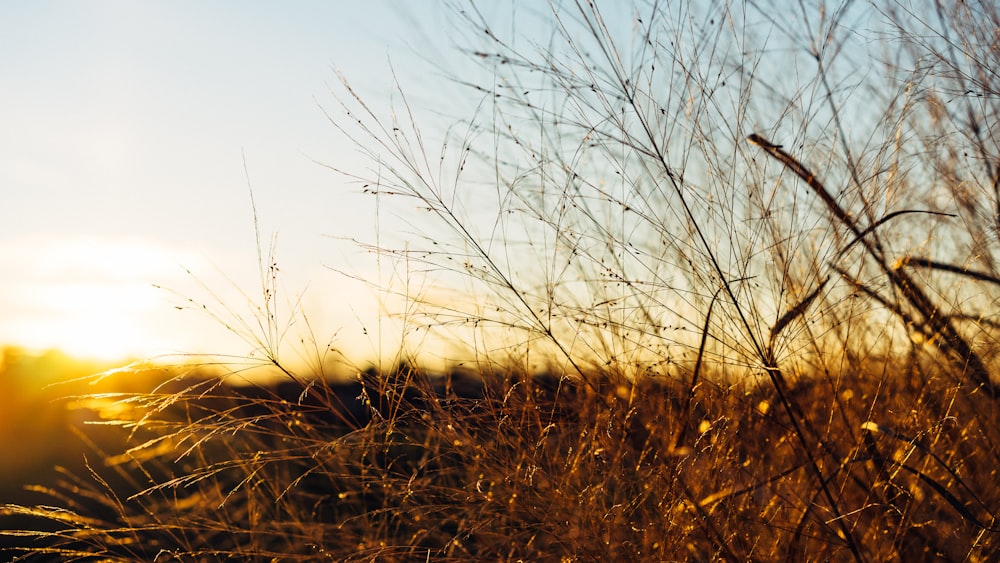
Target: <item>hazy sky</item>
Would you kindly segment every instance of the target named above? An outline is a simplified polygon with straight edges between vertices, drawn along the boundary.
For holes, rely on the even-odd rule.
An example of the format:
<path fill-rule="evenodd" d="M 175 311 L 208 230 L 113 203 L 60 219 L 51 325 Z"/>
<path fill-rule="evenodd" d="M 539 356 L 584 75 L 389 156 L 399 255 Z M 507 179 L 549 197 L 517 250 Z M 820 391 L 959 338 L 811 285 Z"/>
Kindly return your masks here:
<path fill-rule="evenodd" d="M 362 360 L 393 352 L 400 337 L 389 332 L 379 345 L 379 297 L 373 289 L 336 271 L 346 271 L 381 286 L 394 277 L 390 268 L 377 277 L 373 258 L 346 237 L 374 242 L 377 223 L 382 237 L 406 237 L 405 227 L 426 233 L 415 210 L 381 203 L 377 221 L 375 201 L 357 184 L 316 162 L 360 172 L 369 169 L 369 161 L 326 117 L 344 118 L 335 96 L 340 71 L 382 118 L 390 119 L 396 79 L 416 107 L 431 108 L 417 117 L 440 135 L 455 116 L 469 116 L 478 101 L 441 75 L 466 78 L 475 64 L 455 54 L 455 42 L 473 46 L 484 37 L 480 29 L 450 25 L 456 15 L 441 2 L 235 2 L 98 0 L 85 2 L 0 2 L 0 342 L 36 349 L 60 348 L 74 355 L 102 357 L 191 353 L 248 354 L 254 347 L 226 329 L 241 318 L 254 325 L 254 308 L 262 302 L 248 180 L 252 186 L 265 247 L 276 232 L 282 306 L 300 300 L 314 337 Z M 524 49 L 533 38 L 543 50 L 550 30 L 531 10 L 547 11 L 543 4 L 511 1 L 474 3 L 490 25 Z M 628 41 L 636 19 L 610 2 L 604 12 L 610 30 Z M 747 25 L 767 38 L 771 31 L 770 12 L 750 9 Z M 683 7 L 667 17 L 689 18 L 697 28 L 704 18 Z M 415 227 L 390 218 L 391 213 L 411 213 Z M 785 65 L 792 54 L 776 50 Z M 720 45 L 738 55 L 738 46 Z"/>
<path fill-rule="evenodd" d="M 247 353 L 250 349 L 202 312 L 177 309 L 189 299 L 211 306 L 216 296 L 237 312 L 253 317 L 237 286 L 259 302 L 256 253 L 244 157 L 266 240 L 276 231 L 282 283 L 293 299 L 301 291 L 317 336 L 368 356 L 374 345 L 365 325 L 372 320 L 372 293 L 334 273 L 329 267 L 365 272 L 370 262 L 361 251 L 330 236 L 372 237 L 373 206 L 357 187 L 312 160 L 341 165 L 361 158 L 325 119 L 321 106 L 337 113 L 330 91 L 338 67 L 363 92 L 386 96 L 392 85 L 386 58 L 409 69 L 407 47 L 440 27 L 442 7 L 421 3 L 401 13 L 402 2 L 149 2 L 133 1 L 0 2 L 0 342 L 39 349 L 55 347 L 86 356 L 145 355 L 175 352 Z"/>

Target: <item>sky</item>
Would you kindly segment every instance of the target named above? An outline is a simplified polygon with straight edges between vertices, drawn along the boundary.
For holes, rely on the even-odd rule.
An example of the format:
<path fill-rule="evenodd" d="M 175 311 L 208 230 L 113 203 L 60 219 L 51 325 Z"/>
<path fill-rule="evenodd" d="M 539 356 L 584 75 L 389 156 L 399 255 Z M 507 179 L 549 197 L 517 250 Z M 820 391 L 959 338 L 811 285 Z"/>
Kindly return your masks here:
<path fill-rule="evenodd" d="M 165 2 L 100 0 L 85 2 L 0 2 L 0 338 L 0 343 L 38 350 L 57 348 L 74 355 L 101 359 L 179 354 L 248 354 L 254 347 L 225 326 L 235 314 L 251 320 L 261 292 L 250 185 L 265 247 L 275 234 L 283 304 L 300 299 L 314 337 L 364 359 L 380 347 L 371 329 L 379 314 L 377 292 L 336 272 L 347 271 L 369 280 L 374 274 L 372 257 L 342 237 L 373 238 L 374 204 L 357 185 L 316 162 L 346 167 L 363 162 L 359 152 L 327 121 L 323 111 L 338 111 L 331 89 L 340 70 L 364 96 L 387 97 L 392 87 L 389 60 L 405 77 L 416 43 L 436 34 L 443 7 L 424 3 L 410 10 L 402 2 Z"/>
<path fill-rule="evenodd" d="M 393 354 L 402 338 L 386 314 L 396 312 L 378 289 L 398 282 L 400 272 L 382 267 L 356 240 L 402 246 L 408 234 L 427 235 L 412 204 L 377 201 L 359 183 L 329 168 L 368 173 L 371 159 L 328 120 L 346 118 L 336 98 L 345 95 L 338 76 L 344 76 L 381 118 L 393 120 L 392 108 L 401 109 L 396 84 L 411 100 L 427 130 L 442 134 L 456 117 L 475 115 L 476 96 L 464 96 L 443 74 L 464 79 L 475 69 L 475 58 L 457 54 L 455 44 L 473 45 L 484 37 L 479 29 L 454 25 L 454 12 L 444 2 L 318 2 L 93 0 L 86 2 L 0 2 L 0 343 L 39 351 L 55 348 L 78 357 L 98 359 L 194 354 L 243 356 L 256 352 L 257 309 L 263 302 L 257 240 L 262 240 L 265 265 L 272 240 L 278 269 L 280 326 L 295 308 L 302 312 L 285 342 L 314 339 L 322 350 L 329 344 L 357 363 Z M 543 49 L 550 30 L 535 3 L 510 1 L 473 4 L 491 26 L 522 48 L 534 38 Z M 627 35 L 636 25 L 631 11 L 604 9 L 609 28 Z M 770 14 L 751 10 L 763 35 L 770 33 Z M 705 20 L 682 6 L 675 17 Z"/>

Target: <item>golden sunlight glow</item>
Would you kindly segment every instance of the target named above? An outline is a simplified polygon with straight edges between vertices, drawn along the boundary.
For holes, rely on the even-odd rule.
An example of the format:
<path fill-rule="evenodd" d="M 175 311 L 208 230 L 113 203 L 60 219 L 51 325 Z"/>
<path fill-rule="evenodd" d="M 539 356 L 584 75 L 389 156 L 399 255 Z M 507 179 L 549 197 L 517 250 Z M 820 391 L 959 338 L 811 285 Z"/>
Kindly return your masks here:
<path fill-rule="evenodd" d="M 144 344 L 141 315 L 152 307 L 157 300 L 149 293 L 155 288 L 124 284 L 112 285 L 66 283 L 52 287 L 39 286 L 35 290 L 35 304 L 41 314 L 23 324 L 23 344 L 36 349 L 53 347 L 77 357 L 112 360 L 142 352 Z"/>
<path fill-rule="evenodd" d="M 148 355 L 156 345 L 156 316 L 169 309 L 168 294 L 152 285 L 176 279 L 183 270 L 180 265 L 185 259 L 169 248 L 143 241 L 85 237 L 72 237 L 22 241 L 9 251 L 18 255 L 14 262 L 21 266 L 16 275 L 1 282 L 0 306 L 6 313 L 0 321 L 0 338 L 3 342 L 37 350 L 55 348 L 76 357 L 109 360 Z"/>

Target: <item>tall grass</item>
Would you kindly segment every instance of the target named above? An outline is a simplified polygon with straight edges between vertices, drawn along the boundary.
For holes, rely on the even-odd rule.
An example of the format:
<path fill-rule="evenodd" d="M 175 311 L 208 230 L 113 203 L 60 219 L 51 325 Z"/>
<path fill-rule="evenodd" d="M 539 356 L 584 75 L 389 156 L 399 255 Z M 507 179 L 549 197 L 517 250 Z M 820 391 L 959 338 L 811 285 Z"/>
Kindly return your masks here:
<path fill-rule="evenodd" d="M 998 384 L 994 373 L 1000 186 L 995 128 L 998 8 L 991 3 L 939 2 L 927 10 L 902 3 L 777 6 L 718 2 L 637 4 L 627 12 L 581 2 L 553 5 L 543 40 L 504 36 L 473 4 L 456 7 L 454 37 L 470 63 L 452 83 L 475 102 L 444 131 L 422 127 L 423 113 L 401 85 L 385 112 L 343 82 L 330 121 L 372 158 L 371 174 L 331 164 L 381 200 L 416 202 L 415 234 L 399 249 L 380 239 L 368 246 L 388 263 L 400 260 L 413 284 L 436 292 L 402 290 L 408 334 L 452 337 L 464 367 L 433 374 L 409 359 L 422 348 L 402 343 L 395 366 L 362 371 L 347 385 L 296 373 L 277 354 L 284 326 L 275 313 L 275 271 L 263 266 L 258 356 L 281 372 L 285 385 L 235 388 L 224 375 L 182 374 L 153 392 L 118 396 L 117 424 L 129 432 L 132 448 L 51 490 L 59 507 L 6 507 L 58 524 L 59 532 L 21 531 L 44 542 L 34 553 L 115 559 L 192 559 L 489 560 L 991 560 L 1000 557 Z"/>

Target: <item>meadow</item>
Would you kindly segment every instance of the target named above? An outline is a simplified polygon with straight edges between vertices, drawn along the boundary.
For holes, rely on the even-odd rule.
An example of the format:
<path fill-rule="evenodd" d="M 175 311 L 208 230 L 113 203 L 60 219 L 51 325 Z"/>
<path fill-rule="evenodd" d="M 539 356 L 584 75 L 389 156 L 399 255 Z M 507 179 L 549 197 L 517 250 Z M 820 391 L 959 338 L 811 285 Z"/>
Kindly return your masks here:
<path fill-rule="evenodd" d="M 97 386 L 68 398 L 66 424 L 89 454 L 1 511 L 12 553 L 26 560 L 528 561 L 992 561 L 1000 558 L 1000 430 L 996 299 L 1000 276 L 1000 176 L 997 131 L 1000 7 L 990 2 L 938 2 L 924 6 L 901 2 L 797 4 L 791 12 L 752 3 L 635 3 L 627 12 L 585 2 L 556 4 L 546 13 L 515 14 L 501 27 L 472 4 L 457 5 L 450 24 L 463 67 L 439 68 L 453 86 L 428 114 L 397 76 L 388 102 L 366 100 L 343 75 L 327 115 L 334 130 L 354 141 L 366 162 L 325 164 L 379 202 L 376 232 L 356 235 L 385 274 L 372 282 L 405 337 L 371 367 L 345 363 L 334 342 L 290 335 L 305 315 L 284 301 L 275 257 L 258 231 L 260 298 L 243 314 L 222 303 L 213 314 L 255 348 L 253 357 L 171 366 L 140 363 L 91 379 Z M 544 39 L 519 36 L 525 17 Z M 290 364 L 289 346 L 309 361 Z M 445 106 L 468 114 L 441 116 Z M 404 232 L 400 245 L 385 232 Z"/>

